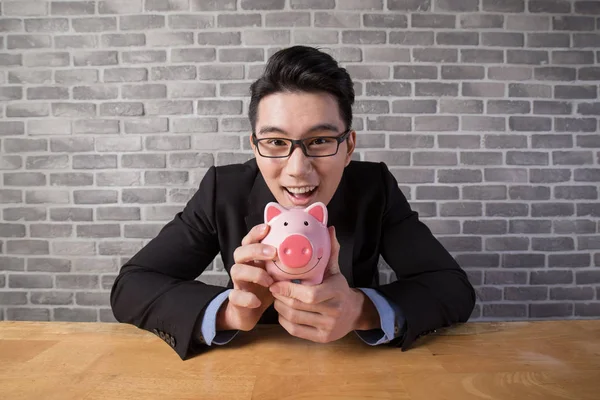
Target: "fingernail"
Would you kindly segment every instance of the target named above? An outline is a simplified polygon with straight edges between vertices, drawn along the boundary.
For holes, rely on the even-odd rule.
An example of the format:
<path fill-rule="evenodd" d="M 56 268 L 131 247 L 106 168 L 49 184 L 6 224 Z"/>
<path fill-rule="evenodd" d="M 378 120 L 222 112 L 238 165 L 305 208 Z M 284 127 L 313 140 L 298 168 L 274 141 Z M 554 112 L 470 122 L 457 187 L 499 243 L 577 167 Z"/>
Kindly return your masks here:
<path fill-rule="evenodd" d="M 278 286 L 270 286 L 269 289 L 271 293 L 276 294 L 280 294 L 280 292 Z"/>
<path fill-rule="evenodd" d="M 275 253 L 275 249 L 273 247 L 267 246 L 269 247 L 263 247 L 263 254 L 267 256 L 273 256 Z"/>
<path fill-rule="evenodd" d="M 267 224 L 262 224 L 259 229 L 261 233 L 266 231 L 267 227 Z"/>

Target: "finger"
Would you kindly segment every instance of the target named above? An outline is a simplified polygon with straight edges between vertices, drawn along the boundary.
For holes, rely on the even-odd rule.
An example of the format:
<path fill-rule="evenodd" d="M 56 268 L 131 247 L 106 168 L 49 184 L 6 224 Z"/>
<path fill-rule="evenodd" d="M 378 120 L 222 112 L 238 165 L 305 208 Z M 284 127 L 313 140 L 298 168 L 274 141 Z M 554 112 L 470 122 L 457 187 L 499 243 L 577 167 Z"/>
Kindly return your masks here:
<path fill-rule="evenodd" d="M 234 264 L 231 268 L 230 272 L 232 280 L 236 283 L 243 282 L 251 282 L 260 285 L 264 287 L 268 287 L 274 283 L 273 279 L 265 270 L 261 268 L 243 264 Z"/>
<path fill-rule="evenodd" d="M 336 292 L 331 289 L 330 285 L 321 285 L 311 286 L 293 283 L 286 281 L 279 281 L 270 286 L 269 289 L 273 294 L 279 294 L 283 296 L 292 298 L 310 304 L 317 304 L 333 298 Z"/>
<path fill-rule="evenodd" d="M 279 300 L 274 300 L 274 306 L 275 310 L 287 320 L 293 323 L 315 327 L 323 327 L 322 316 L 317 313 L 300 310 L 292 308 L 283 302 Z"/>
<path fill-rule="evenodd" d="M 242 246 L 247 245 L 253 243 L 259 243 L 267 234 L 269 230 L 270 226 L 267 224 L 261 224 L 254 226 L 242 240 L 241 243 Z"/>
<path fill-rule="evenodd" d="M 320 313 L 321 309 L 320 304 L 308 304 L 293 298 L 287 297 L 277 294 L 273 294 L 273 297 L 288 307 L 293 309 L 316 313 Z"/>
<path fill-rule="evenodd" d="M 329 276 L 340 273 L 339 263 L 339 259 L 340 245 L 336 235 L 335 227 L 331 226 L 328 230 L 329 230 L 330 239 L 331 243 L 331 251 L 330 258 L 328 264 L 326 268 L 326 272 Z"/>
<path fill-rule="evenodd" d="M 260 307 L 262 303 L 258 297 L 253 293 L 240 290 L 233 289 L 229 294 L 228 298 L 230 303 L 236 306 L 244 308 L 256 308 Z"/>
<path fill-rule="evenodd" d="M 281 315 L 279 315 L 279 322 L 282 327 L 289 333 L 293 336 L 315 342 L 319 342 L 318 337 L 318 329 L 314 327 L 306 326 L 293 323 Z"/>
<path fill-rule="evenodd" d="M 243 264 L 251 262 L 255 260 L 270 260 L 274 259 L 276 252 L 275 247 L 269 245 L 257 243 L 243 245 L 236 248 L 234 252 L 234 261 L 237 263 Z"/>

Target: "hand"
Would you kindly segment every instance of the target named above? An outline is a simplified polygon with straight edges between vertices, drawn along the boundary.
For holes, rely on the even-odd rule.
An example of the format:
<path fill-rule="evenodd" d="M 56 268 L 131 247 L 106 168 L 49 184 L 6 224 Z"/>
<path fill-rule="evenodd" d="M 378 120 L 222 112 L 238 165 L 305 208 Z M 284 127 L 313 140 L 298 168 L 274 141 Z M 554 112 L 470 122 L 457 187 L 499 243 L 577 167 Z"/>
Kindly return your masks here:
<path fill-rule="evenodd" d="M 379 326 L 379 316 L 373 304 L 361 291 L 350 288 L 345 277 L 340 272 L 338 260 L 340 246 L 335 235 L 335 229 L 331 226 L 329 230 L 332 246 L 330 259 L 325 272 L 324 281 L 319 285 L 311 286 L 282 281 L 274 284 L 269 288 L 275 298 L 274 307 L 279 314 L 279 322 L 291 335 L 320 343 L 327 343 L 337 340 L 353 330 L 360 329 L 373 329 Z"/>
<path fill-rule="evenodd" d="M 240 246 L 234 251 L 234 257 L 235 263 L 232 267 L 230 272 L 234 287 L 227 299 L 217 313 L 217 331 L 224 330 L 239 330 L 248 331 L 254 328 L 266 309 L 273 303 L 274 299 L 268 288 L 274 281 L 266 271 L 264 266 L 265 260 L 275 259 L 276 249 L 272 246 L 259 243 L 268 233 L 269 227 L 266 223 L 254 227 L 243 239 Z"/>

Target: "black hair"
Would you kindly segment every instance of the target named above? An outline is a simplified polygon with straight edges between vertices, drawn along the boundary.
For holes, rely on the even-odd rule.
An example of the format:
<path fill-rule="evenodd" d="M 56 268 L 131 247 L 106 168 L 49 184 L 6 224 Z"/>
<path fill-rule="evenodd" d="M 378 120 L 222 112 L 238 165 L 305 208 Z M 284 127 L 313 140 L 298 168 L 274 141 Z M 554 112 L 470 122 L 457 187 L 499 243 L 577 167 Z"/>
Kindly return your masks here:
<path fill-rule="evenodd" d="M 337 101 L 341 119 L 345 122 L 345 129 L 350 129 L 352 122 L 352 107 L 355 97 L 353 83 L 346 69 L 339 66 L 336 60 L 330 55 L 316 48 L 304 46 L 294 46 L 280 50 L 272 55 L 268 61 L 262 76 L 250 86 L 251 98 L 249 108 L 249 120 L 254 131 L 256 124 L 258 105 L 261 99 L 268 95 L 279 92 L 325 92 L 331 94 Z"/>

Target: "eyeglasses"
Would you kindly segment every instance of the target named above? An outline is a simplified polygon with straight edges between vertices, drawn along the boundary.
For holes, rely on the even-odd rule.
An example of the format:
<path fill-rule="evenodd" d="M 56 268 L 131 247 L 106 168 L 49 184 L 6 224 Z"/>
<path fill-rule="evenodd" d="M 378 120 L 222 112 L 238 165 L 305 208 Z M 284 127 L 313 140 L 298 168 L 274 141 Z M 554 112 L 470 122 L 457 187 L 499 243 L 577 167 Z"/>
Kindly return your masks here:
<path fill-rule="evenodd" d="M 252 133 L 252 142 L 257 148 L 259 153 L 262 157 L 273 158 L 285 158 L 290 156 L 297 145 L 301 147 L 302 151 L 306 157 L 327 157 L 336 155 L 340 144 L 346 140 L 351 130 L 352 129 L 348 129 L 338 136 L 317 136 L 297 140 L 285 138 L 264 138 L 258 139 L 255 133 Z"/>

